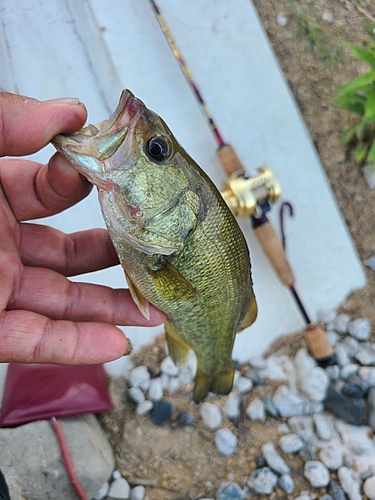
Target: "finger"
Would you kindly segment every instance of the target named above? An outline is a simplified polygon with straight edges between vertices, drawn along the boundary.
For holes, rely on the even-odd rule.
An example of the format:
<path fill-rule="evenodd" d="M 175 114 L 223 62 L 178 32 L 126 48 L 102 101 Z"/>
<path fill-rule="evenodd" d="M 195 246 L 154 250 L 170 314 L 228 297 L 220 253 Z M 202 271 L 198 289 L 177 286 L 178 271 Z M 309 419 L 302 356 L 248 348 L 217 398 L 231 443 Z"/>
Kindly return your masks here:
<path fill-rule="evenodd" d="M 23 96 L 9 93 L 0 92 L 0 156 L 28 155 L 38 151 L 51 141 L 54 136 L 60 133 L 77 131 L 84 125 L 87 115 L 84 105 L 77 99 L 67 98 L 49 101 L 41 101 Z"/>
<path fill-rule="evenodd" d="M 25 311 L 6 311 L 0 317 L 0 362 L 43 363 L 74 364 L 91 364 L 102 363 L 116 359 L 125 353 L 127 345 L 126 338 L 121 330 L 112 325 L 100 323 L 75 323 L 71 321 L 53 321 L 36 313 Z"/>
<path fill-rule="evenodd" d="M 88 195 L 92 188 L 91 184 L 82 176 L 76 172 L 60 154 L 56 153 L 47 165 L 25 160 L 17 160 L 13 159 L 1 160 L 0 166 L 1 184 L 5 194 L 15 216 L 18 221 L 40 218 L 56 214 L 73 205 Z"/>
<path fill-rule="evenodd" d="M 27 266 L 48 268 L 66 276 L 71 276 L 94 271 L 117 265 L 119 261 L 108 232 L 104 229 L 95 229 L 68 234 L 62 232 L 56 229 L 43 225 L 22 223 L 20 227 L 19 236 L 19 248 L 22 261 Z"/>
<path fill-rule="evenodd" d="M 102 322 L 118 325 L 153 326 L 161 324 L 165 319 L 165 314 L 150 305 L 150 320 L 145 319 L 132 299 L 129 290 L 123 289 L 113 289 L 105 286 L 83 283 L 72 282 L 63 276 L 51 270 L 39 268 L 25 267 L 17 282 L 14 293 L 8 304 L 7 310 L 26 309 L 43 315 L 55 320 L 89 321 Z"/>

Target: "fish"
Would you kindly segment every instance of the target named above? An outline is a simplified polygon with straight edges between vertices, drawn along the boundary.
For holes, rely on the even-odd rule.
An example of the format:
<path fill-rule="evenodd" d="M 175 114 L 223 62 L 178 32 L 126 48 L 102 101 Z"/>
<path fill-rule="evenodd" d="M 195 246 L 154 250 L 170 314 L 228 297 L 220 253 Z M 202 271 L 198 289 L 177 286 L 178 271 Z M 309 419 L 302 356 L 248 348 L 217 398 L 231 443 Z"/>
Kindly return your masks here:
<path fill-rule="evenodd" d="M 75 169 L 86 177 L 98 190 L 98 197 L 104 219 L 124 272 L 133 299 L 144 316 L 149 317 L 149 302 L 166 313 L 165 336 L 170 356 L 176 365 L 185 365 L 191 349 L 196 353 L 197 367 L 193 391 L 193 401 L 200 403 L 210 391 L 217 394 L 229 394 L 233 386 L 235 367 L 232 354 L 236 334 L 253 323 L 257 315 L 257 305 L 253 289 L 250 256 L 246 241 L 237 222 L 215 185 L 178 142 L 164 121 L 128 90 L 124 90 L 112 117 L 98 125 L 89 125 L 74 134 L 58 135 L 52 141 L 56 149 L 66 157 Z"/>

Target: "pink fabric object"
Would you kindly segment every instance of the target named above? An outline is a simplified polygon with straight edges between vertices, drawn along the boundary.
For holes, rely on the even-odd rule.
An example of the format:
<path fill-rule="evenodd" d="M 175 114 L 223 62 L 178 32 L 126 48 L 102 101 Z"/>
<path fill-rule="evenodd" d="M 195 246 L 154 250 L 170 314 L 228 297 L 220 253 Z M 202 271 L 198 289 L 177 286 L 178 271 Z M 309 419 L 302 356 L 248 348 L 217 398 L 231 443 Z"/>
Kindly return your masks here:
<path fill-rule="evenodd" d="M 78 366 L 9 364 L 4 390 L 0 419 L 0 427 L 11 427 L 37 420 L 48 419 L 52 417 L 66 417 L 81 414 L 110 411 L 113 406 L 109 396 L 106 376 L 103 365 L 84 365 Z"/>

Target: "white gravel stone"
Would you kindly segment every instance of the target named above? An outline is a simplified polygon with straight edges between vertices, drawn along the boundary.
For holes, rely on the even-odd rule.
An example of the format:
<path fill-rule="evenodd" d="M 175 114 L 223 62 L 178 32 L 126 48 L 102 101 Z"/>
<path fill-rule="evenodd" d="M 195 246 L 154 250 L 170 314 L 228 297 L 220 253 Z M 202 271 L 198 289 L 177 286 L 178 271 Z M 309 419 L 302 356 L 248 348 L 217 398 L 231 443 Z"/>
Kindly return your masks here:
<path fill-rule="evenodd" d="M 326 336 L 329 342 L 333 347 L 337 344 L 338 338 L 339 338 L 337 333 L 333 330 L 329 330 L 326 332 Z"/>
<path fill-rule="evenodd" d="M 342 344 L 341 342 L 338 342 L 335 347 L 334 351 L 336 359 L 337 362 L 340 367 L 344 366 L 350 362 L 350 360 L 347 353 L 345 348 Z"/>
<path fill-rule="evenodd" d="M 139 404 L 138 405 L 136 409 L 136 414 L 141 416 L 146 414 L 150 412 L 153 407 L 153 403 L 151 401 L 147 400 L 145 400 L 145 401 Z"/>
<path fill-rule="evenodd" d="M 290 433 L 290 429 L 288 425 L 284 422 L 285 423 L 280 423 L 277 428 L 278 435 L 279 434 L 286 434 Z"/>
<path fill-rule="evenodd" d="M 234 384 L 235 389 L 236 389 L 241 393 L 247 393 L 251 391 L 253 387 L 253 381 L 249 378 L 243 376 L 239 376 L 236 380 Z"/>
<path fill-rule="evenodd" d="M 180 379 L 177 377 L 170 377 L 169 380 L 168 384 L 167 389 L 170 393 L 174 393 L 180 386 Z"/>
<path fill-rule="evenodd" d="M 328 485 L 330 478 L 328 470 L 326 466 L 322 463 L 318 461 L 306 461 L 304 468 L 304 475 L 305 477 L 313 487 L 318 488 L 323 487 Z"/>
<path fill-rule="evenodd" d="M 229 455 L 233 454 L 237 446 L 238 438 L 234 435 L 230 429 L 224 428 L 218 430 L 215 435 L 215 443 L 220 453 L 224 455 Z"/>
<path fill-rule="evenodd" d="M 181 366 L 179 370 L 179 377 L 178 377 L 182 385 L 187 385 L 193 381 L 193 375 L 191 370 L 189 366 Z"/>
<path fill-rule="evenodd" d="M 246 409 L 246 414 L 250 420 L 254 421 L 263 422 L 264 422 L 265 418 L 265 407 L 263 401 L 259 398 L 255 398 L 248 406 Z"/>
<path fill-rule="evenodd" d="M 138 387 L 130 387 L 127 393 L 129 398 L 134 402 L 138 404 L 142 403 L 145 401 L 145 397 L 143 391 Z"/>
<path fill-rule="evenodd" d="M 295 373 L 295 369 L 294 364 L 288 356 L 284 355 L 274 355 L 267 358 L 266 363 L 266 367 L 258 372 L 262 378 L 270 380 L 286 381 L 290 385 L 294 384 Z"/>
<path fill-rule="evenodd" d="M 327 366 L 325 369 L 326 372 L 328 376 L 331 381 L 336 381 L 339 379 L 340 375 L 340 369 L 338 365 L 334 365 L 332 366 Z"/>
<path fill-rule="evenodd" d="M 324 308 L 317 311 L 317 315 L 318 321 L 319 322 L 326 324 L 333 321 L 336 316 L 336 311 L 333 309 L 331 309 Z"/>
<path fill-rule="evenodd" d="M 334 18 L 333 19 L 333 14 L 329 11 L 324 11 L 322 15 L 322 19 L 327 22 L 332 23 Z"/>
<path fill-rule="evenodd" d="M 318 414 L 318 413 L 313 415 L 313 420 L 315 424 L 317 436 L 321 439 L 327 441 L 331 439 L 333 432 L 333 425 L 331 420 L 327 418 L 324 414 Z"/>
<path fill-rule="evenodd" d="M 160 378 L 163 386 L 163 390 L 168 388 L 168 386 L 170 378 L 167 374 L 163 373 L 161 373 Z"/>
<path fill-rule="evenodd" d="M 295 489 L 295 485 L 293 480 L 290 474 L 284 474 L 279 478 L 278 483 L 281 489 L 283 489 L 287 494 L 291 494 L 294 490 Z"/>
<path fill-rule="evenodd" d="M 292 433 L 288 434 L 286 434 L 280 437 L 279 444 L 280 447 L 284 453 L 289 454 L 297 453 L 301 448 L 303 444 L 303 442 L 300 437 L 296 434 Z"/>
<path fill-rule="evenodd" d="M 266 369 L 267 363 L 262 356 L 251 356 L 249 360 L 249 364 L 254 368 L 258 370 Z"/>
<path fill-rule="evenodd" d="M 364 261 L 364 264 L 371 268 L 373 270 L 375 270 L 375 254 Z"/>
<path fill-rule="evenodd" d="M 148 386 L 150 379 L 150 374 L 147 369 L 146 366 L 140 365 L 135 368 L 130 372 L 129 377 L 129 381 L 131 386 L 134 387 L 139 387 L 143 388 L 143 387 L 146 383 Z"/>
<path fill-rule="evenodd" d="M 237 419 L 240 413 L 240 395 L 238 392 L 232 391 L 228 396 L 225 403 L 223 407 L 223 413 L 230 419 L 232 420 Z"/>
<path fill-rule="evenodd" d="M 143 500 L 145 495 L 145 487 L 141 485 L 138 485 L 131 490 L 130 499 L 131 500 Z"/>
<path fill-rule="evenodd" d="M 155 378 L 150 381 L 150 385 L 148 391 L 148 397 L 153 401 L 158 401 L 162 399 L 163 395 L 163 385 L 162 380 L 158 377 L 156 378 Z"/>
<path fill-rule="evenodd" d="M 288 424 L 292 431 L 300 437 L 305 443 L 312 444 L 316 442 L 316 437 L 314 433 L 312 417 L 308 416 L 295 416 L 297 417 L 292 417 L 288 419 Z"/>
<path fill-rule="evenodd" d="M 360 491 L 360 487 L 358 482 L 355 478 L 352 470 L 344 466 L 338 470 L 338 478 L 341 486 L 344 491 L 348 496 L 350 500 L 361 500 L 362 498 Z"/>
<path fill-rule="evenodd" d="M 122 500 L 128 500 L 130 495 L 130 487 L 128 483 L 124 478 L 120 477 L 114 480 L 110 486 L 110 488 L 107 499 L 108 498 L 110 500 L 114 499 L 113 500 L 117 499 Z"/>
<path fill-rule="evenodd" d="M 324 369 L 320 367 L 316 366 L 310 371 L 303 374 L 300 371 L 300 375 L 298 379 L 300 389 L 307 398 L 311 400 L 318 401 L 324 401 L 329 384 L 329 378 Z"/>
<path fill-rule="evenodd" d="M 367 184 L 370 189 L 375 189 L 375 174 L 373 170 L 373 166 L 371 164 L 367 164 L 363 166 L 362 170 L 363 176 Z"/>
<path fill-rule="evenodd" d="M 355 363 L 348 363 L 348 364 L 342 367 L 340 371 L 340 377 L 342 380 L 346 380 L 351 376 L 357 373 L 358 371 L 359 365 Z"/>
<path fill-rule="evenodd" d="M 349 358 L 353 358 L 360 348 L 360 342 L 350 336 L 348 336 L 341 342 L 344 347 Z"/>
<path fill-rule="evenodd" d="M 360 367 L 358 371 L 358 373 L 361 379 L 368 384 L 369 387 L 374 387 L 375 385 L 375 367 Z"/>
<path fill-rule="evenodd" d="M 370 500 L 375 500 L 375 476 L 371 476 L 373 477 L 370 477 L 364 482 L 363 489 L 365 496 Z"/>
<path fill-rule="evenodd" d="M 219 428 L 222 424 L 223 419 L 221 411 L 219 407 L 215 404 L 208 402 L 203 402 L 200 406 L 199 410 L 202 419 L 205 425 L 212 430 Z"/>
<path fill-rule="evenodd" d="M 363 344 L 359 350 L 354 356 L 361 364 L 366 366 L 373 365 L 375 364 L 375 351 L 371 344 Z"/>
<path fill-rule="evenodd" d="M 253 472 L 250 478 L 247 483 L 250 488 L 257 493 L 263 494 L 267 494 L 267 495 L 271 494 L 276 485 L 278 480 L 277 476 L 273 473 L 269 467 L 264 467 Z"/>
<path fill-rule="evenodd" d="M 197 359 L 195 354 L 193 350 L 190 350 L 189 355 L 188 362 L 187 360 L 187 365 L 190 369 L 193 376 L 194 377 L 196 373 L 197 369 Z"/>
<path fill-rule="evenodd" d="M 170 376 L 171 377 L 177 377 L 178 375 L 178 367 L 175 365 L 170 356 L 167 356 L 161 363 L 160 368 L 162 373 L 164 373 Z"/>
<path fill-rule="evenodd" d="M 287 15 L 281 14 L 277 16 L 277 24 L 282 27 L 285 27 L 287 25 L 288 21 Z"/>
<path fill-rule="evenodd" d="M 333 444 L 328 444 L 320 449 L 319 456 L 320 460 L 326 465 L 328 469 L 333 470 L 338 470 L 343 464 L 343 454 L 341 448 Z"/>
<path fill-rule="evenodd" d="M 300 348 L 297 352 L 294 359 L 294 363 L 297 371 L 297 373 L 302 373 L 300 374 L 311 372 L 317 365 L 315 359 L 311 357 L 306 348 Z"/>
<path fill-rule="evenodd" d="M 364 341 L 368 339 L 370 335 L 371 331 L 371 323 L 369 319 L 365 317 L 355 319 L 348 324 L 348 333 L 357 340 Z"/>
<path fill-rule="evenodd" d="M 347 332 L 347 328 L 349 323 L 351 319 L 350 315 L 343 313 L 342 314 L 338 314 L 333 321 L 333 327 L 337 332 L 342 334 Z"/>
<path fill-rule="evenodd" d="M 261 452 L 269 467 L 275 472 L 281 475 L 287 474 L 291 471 L 288 466 L 284 460 L 278 453 L 273 443 L 269 442 L 262 446 Z"/>
<path fill-rule="evenodd" d="M 96 495 L 93 500 L 103 500 L 107 497 L 109 490 L 109 483 L 107 482 L 105 482 L 100 489 Z"/>
<path fill-rule="evenodd" d="M 280 385 L 276 391 L 273 397 L 273 401 L 278 411 L 281 416 L 286 418 L 294 416 L 300 416 L 306 414 L 306 404 L 304 400 L 297 395 L 290 391 L 290 389 L 285 385 Z"/>

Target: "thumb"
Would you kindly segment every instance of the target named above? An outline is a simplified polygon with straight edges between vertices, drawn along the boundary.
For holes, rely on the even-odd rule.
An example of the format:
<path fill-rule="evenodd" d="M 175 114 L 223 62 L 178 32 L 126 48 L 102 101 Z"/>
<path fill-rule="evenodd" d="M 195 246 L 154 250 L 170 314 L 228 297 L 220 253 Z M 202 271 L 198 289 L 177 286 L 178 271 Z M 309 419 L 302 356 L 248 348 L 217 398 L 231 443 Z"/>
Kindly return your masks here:
<path fill-rule="evenodd" d="M 49 143 L 54 136 L 60 133 L 65 133 L 77 131 L 84 125 L 87 116 L 86 107 L 75 98 L 65 98 L 46 101 L 39 101 L 35 99 L 5 92 L 0 92 L 0 157 L 5 155 L 16 156 L 32 154 L 39 150 Z"/>

